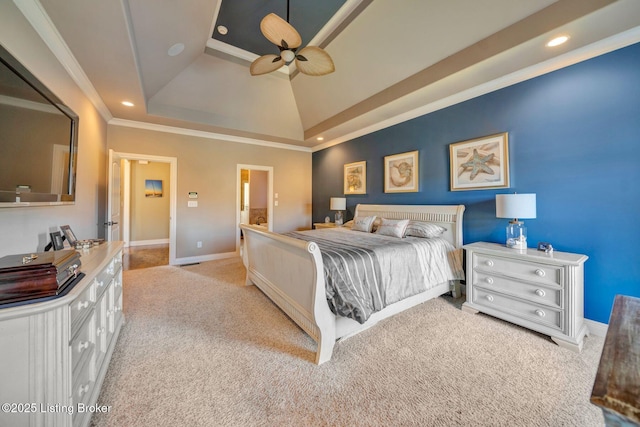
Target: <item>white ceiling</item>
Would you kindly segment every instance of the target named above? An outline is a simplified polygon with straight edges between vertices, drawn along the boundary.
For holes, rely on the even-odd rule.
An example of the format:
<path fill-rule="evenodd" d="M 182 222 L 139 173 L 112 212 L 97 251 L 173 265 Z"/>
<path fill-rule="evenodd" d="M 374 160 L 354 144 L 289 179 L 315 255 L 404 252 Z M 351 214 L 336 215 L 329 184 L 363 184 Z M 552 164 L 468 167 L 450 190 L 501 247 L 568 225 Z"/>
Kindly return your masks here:
<path fill-rule="evenodd" d="M 317 78 L 293 72 L 250 77 L 248 66 L 253 54 L 237 52 L 211 40 L 219 0 L 64 0 L 21 0 L 23 14 L 45 13 L 70 50 L 81 70 L 77 78 L 104 116 L 115 123 L 163 125 L 225 135 L 238 140 L 292 145 L 300 149 L 319 149 L 606 52 L 640 41 L 640 0 L 348 0 L 333 24 L 345 18 L 348 25 L 328 28 L 310 44 L 322 45 L 336 63 L 335 73 Z M 555 49 L 545 48 L 545 43 L 558 34 L 570 35 L 570 41 Z M 185 44 L 183 53 L 170 57 L 167 50 L 176 43 Z M 136 104 L 132 109 L 120 104 L 124 99 Z"/>

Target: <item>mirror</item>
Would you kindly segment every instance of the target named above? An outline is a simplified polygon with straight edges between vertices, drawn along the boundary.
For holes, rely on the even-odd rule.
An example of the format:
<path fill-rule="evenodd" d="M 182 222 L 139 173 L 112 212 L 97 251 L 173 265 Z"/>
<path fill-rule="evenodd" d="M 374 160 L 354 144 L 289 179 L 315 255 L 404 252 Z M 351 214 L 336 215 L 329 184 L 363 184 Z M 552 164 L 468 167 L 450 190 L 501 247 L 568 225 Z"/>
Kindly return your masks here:
<path fill-rule="evenodd" d="M 75 203 L 75 174 L 76 166 L 78 117 L 9 53 L 4 47 L 0 46 L 0 207 L 15 207 L 70 204 Z"/>

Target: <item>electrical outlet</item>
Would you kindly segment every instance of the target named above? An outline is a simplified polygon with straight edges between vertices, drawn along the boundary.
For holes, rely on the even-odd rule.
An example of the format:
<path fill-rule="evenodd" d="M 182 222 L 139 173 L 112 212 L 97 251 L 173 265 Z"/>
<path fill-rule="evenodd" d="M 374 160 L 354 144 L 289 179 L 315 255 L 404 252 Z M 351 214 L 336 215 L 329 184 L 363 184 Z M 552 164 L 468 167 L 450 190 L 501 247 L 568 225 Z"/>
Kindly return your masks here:
<path fill-rule="evenodd" d="M 202 248 L 202 241 L 197 241 L 197 245 L 196 243 L 197 248 Z"/>

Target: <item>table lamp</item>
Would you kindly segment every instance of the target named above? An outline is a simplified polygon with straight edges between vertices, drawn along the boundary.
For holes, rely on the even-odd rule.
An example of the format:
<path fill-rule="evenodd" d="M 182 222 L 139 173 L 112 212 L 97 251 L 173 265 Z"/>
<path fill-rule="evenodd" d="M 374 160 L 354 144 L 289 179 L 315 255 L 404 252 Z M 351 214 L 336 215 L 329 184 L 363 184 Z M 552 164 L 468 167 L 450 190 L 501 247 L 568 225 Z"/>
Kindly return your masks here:
<path fill-rule="evenodd" d="M 335 197 L 331 197 L 330 202 L 330 210 L 337 211 L 335 215 L 335 225 L 343 225 L 343 216 L 342 211 L 346 210 L 346 198 Z"/>
<path fill-rule="evenodd" d="M 523 223 L 520 219 L 536 218 L 536 194 L 498 194 L 496 197 L 496 217 L 501 218 L 511 218 L 511 220 L 506 228 L 506 246 L 510 248 L 523 250 L 527 248 L 527 230 Z"/>

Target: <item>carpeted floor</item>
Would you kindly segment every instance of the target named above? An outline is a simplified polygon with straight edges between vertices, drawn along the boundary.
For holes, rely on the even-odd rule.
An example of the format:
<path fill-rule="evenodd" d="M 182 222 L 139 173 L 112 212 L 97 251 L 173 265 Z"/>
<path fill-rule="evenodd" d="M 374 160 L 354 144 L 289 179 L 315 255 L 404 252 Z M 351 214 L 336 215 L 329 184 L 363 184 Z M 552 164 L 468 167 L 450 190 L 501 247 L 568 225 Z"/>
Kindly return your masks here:
<path fill-rule="evenodd" d="M 316 344 L 254 286 L 244 287 L 244 269 L 238 257 L 181 268 L 166 266 L 124 272 L 124 307 L 126 319 L 98 403 L 111 406 L 109 413 L 93 415 L 93 426 L 574 426 L 587 427 L 604 425 L 600 410 L 588 402 L 604 339 L 592 336 L 586 339 L 582 354 L 559 348 L 549 338 L 481 314 L 473 315 L 459 310 L 460 300 L 441 297 L 408 310 L 336 345 L 332 360 L 318 367 L 312 363 Z"/>

